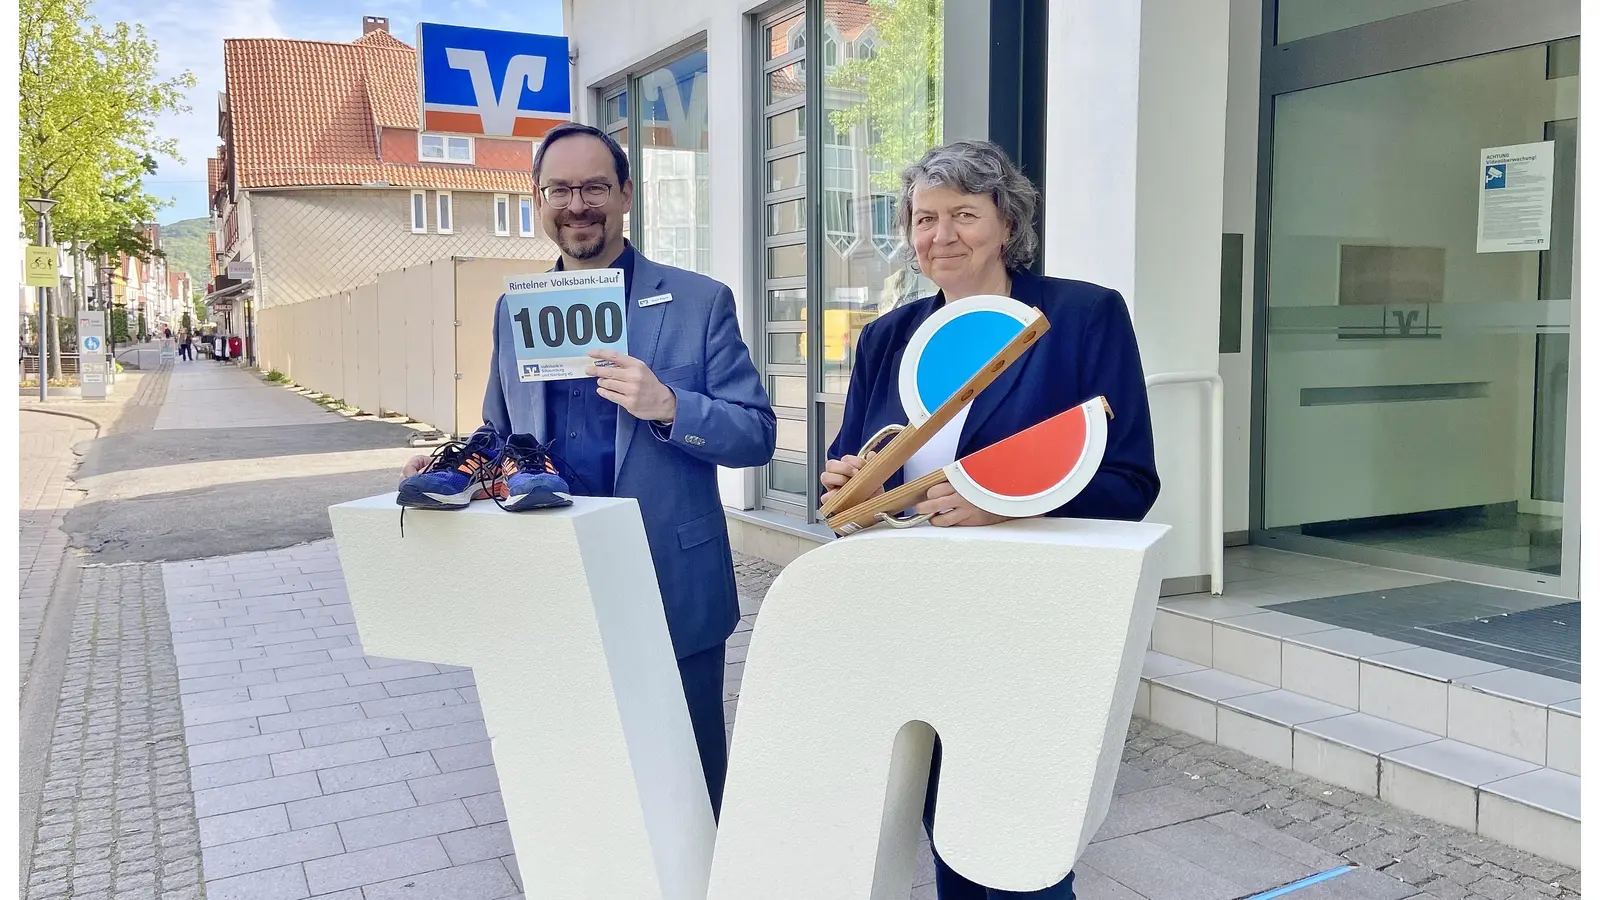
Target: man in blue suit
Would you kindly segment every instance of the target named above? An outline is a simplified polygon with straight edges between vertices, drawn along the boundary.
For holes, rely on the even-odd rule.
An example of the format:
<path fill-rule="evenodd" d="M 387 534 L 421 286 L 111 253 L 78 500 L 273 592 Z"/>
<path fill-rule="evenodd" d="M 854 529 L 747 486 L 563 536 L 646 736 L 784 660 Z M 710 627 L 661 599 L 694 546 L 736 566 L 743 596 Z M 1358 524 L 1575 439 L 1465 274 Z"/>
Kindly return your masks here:
<path fill-rule="evenodd" d="M 767 465 L 775 450 L 775 419 L 764 386 L 739 332 L 731 289 L 708 277 L 648 260 L 623 238 L 623 216 L 632 206 L 633 190 L 626 154 L 607 134 L 589 126 L 569 122 L 552 130 L 542 142 L 532 165 L 542 228 L 559 246 L 558 270 L 621 268 L 627 293 L 628 355 L 599 349 L 589 355 L 610 365 L 589 367 L 587 379 L 522 383 L 503 297 L 495 314 L 494 354 L 484 402 L 484 420 L 501 437 L 527 433 L 549 446 L 574 494 L 633 498 L 639 503 L 713 808 L 719 810 L 727 763 L 723 694 L 725 643 L 740 619 L 730 547 L 717 481 L 717 467 L 741 468 Z"/>

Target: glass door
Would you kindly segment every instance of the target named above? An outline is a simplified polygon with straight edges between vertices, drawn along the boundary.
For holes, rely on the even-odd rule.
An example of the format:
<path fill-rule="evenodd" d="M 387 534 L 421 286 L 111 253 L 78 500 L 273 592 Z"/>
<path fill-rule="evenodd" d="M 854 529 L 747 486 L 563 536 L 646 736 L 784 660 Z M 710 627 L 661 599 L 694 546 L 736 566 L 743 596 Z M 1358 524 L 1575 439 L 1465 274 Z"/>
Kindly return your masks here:
<path fill-rule="evenodd" d="M 1576 596 L 1565 486 L 1577 407 L 1568 403 L 1569 360 L 1573 351 L 1579 38 L 1573 37 L 1277 92 L 1265 89 L 1270 106 L 1265 335 L 1258 387 L 1257 542 L 1481 582 Z M 1416 28 L 1418 15 L 1409 22 L 1365 28 Z"/>

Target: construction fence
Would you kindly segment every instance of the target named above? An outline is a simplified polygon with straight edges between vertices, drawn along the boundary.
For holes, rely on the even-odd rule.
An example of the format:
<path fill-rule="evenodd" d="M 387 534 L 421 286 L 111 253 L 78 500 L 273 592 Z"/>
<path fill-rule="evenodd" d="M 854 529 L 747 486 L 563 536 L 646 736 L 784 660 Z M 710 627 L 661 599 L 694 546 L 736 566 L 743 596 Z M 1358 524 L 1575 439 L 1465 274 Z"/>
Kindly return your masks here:
<path fill-rule="evenodd" d="M 481 408 L 491 360 L 494 311 L 506 278 L 546 271 L 553 262 L 521 259 L 471 259 L 451 258 L 379 274 L 377 281 L 345 292 L 261 309 L 257 320 L 258 366 L 264 371 L 278 371 L 297 384 L 339 399 L 365 412 L 405 416 L 455 435 L 468 434 L 482 424 Z"/>

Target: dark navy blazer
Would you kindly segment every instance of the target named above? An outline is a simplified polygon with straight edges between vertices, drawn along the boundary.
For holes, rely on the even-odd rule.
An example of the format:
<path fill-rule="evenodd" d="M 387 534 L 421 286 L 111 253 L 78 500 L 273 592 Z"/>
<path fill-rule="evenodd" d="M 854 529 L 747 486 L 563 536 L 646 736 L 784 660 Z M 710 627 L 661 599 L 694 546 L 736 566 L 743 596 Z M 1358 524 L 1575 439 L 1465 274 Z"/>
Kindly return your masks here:
<path fill-rule="evenodd" d="M 973 401 L 958 446 L 958 458 L 991 445 L 1096 396 L 1106 396 L 1113 411 L 1102 468 L 1079 495 L 1048 516 L 1139 521 L 1149 512 L 1159 493 L 1150 414 L 1141 361 L 1129 312 L 1119 292 L 1088 283 L 1045 277 L 1021 269 L 1012 272 L 1012 297 L 1042 311 L 1051 324 L 1049 332 Z M 898 393 L 901 358 L 913 332 L 944 303 L 942 292 L 888 312 L 865 327 L 859 336 L 842 425 L 827 455 L 832 459 L 860 452 L 862 443 L 885 425 L 909 422 Z M 902 484 L 902 473 L 895 473 L 885 489 Z"/>

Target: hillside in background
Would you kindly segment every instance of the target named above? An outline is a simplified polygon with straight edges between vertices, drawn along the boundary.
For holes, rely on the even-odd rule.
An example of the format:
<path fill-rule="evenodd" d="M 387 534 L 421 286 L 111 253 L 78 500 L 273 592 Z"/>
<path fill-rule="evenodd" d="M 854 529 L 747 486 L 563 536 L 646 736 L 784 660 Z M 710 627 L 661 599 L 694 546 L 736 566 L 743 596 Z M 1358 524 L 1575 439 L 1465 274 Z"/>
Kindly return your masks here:
<path fill-rule="evenodd" d="M 211 220 L 202 217 L 183 220 L 161 226 L 162 245 L 167 255 L 169 267 L 189 274 L 191 286 L 201 290 L 210 279 L 207 239 Z"/>

